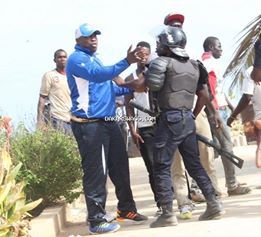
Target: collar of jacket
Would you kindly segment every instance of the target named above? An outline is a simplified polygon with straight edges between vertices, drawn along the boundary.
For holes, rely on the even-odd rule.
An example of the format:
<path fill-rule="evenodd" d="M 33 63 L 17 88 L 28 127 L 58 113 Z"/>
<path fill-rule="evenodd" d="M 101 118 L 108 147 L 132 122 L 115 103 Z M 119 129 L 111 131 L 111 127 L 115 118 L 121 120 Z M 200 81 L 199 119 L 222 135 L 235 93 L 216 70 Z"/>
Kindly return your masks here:
<path fill-rule="evenodd" d="M 87 48 L 85 48 L 81 46 L 78 44 L 76 44 L 75 47 L 76 50 L 79 50 L 84 52 L 92 56 L 93 54 L 94 56 L 94 52 L 92 52 Z"/>

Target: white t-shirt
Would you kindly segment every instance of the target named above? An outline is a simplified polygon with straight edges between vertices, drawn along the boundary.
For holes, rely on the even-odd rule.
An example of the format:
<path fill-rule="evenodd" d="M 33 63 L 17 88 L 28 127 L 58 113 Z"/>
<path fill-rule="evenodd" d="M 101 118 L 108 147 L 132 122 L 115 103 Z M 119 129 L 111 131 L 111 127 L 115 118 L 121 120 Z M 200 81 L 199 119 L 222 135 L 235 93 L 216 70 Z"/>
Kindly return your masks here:
<path fill-rule="evenodd" d="M 216 78 L 217 82 L 215 90 L 216 95 L 215 96 L 219 107 L 223 106 L 227 106 L 228 104 L 226 100 L 225 95 L 223 90 L 224 86 L 224 79 L 222 75 L 222 72 L 220 64 L 217 59 L 215 59 L 212 55 L 211 57 L 204 60 L 203 63 L 208 72 L 208 73 L 213 72 L 215 73 Z"/>
<path fill-rule="evenodd" d="M 148 115 L 148 114 L 143 112 L 139 110 L 137 110 L 137 118 L 136 116 L 137 127 L 139 128 L 153 126 L 155 122 L 155 118 Z M 142 105 L 146 108 L 148 109 L 150 108 L 149 103 L 149 98 L 148 93 L 144 92 L 138 93 L 139 92 L 134 92 L 134 97 L 137 102 Z"/>
<path fill-rule="evenodd" d="M 256 85 L 252 79 L 250 78 L 249 73 L 251 70 L 251 68 L 247 70 L 245 77 L 243 81 L 242 88 L 242 93 L 244 94 L 253 95 L 252 98 L 253 107 L 255 116 L 254 118 L 255 120 L 260 119 L 261 119 L 261 85 Z"/>
<path fill-rule="evenodd" d="M 254 91 L 252 99 L 253 107 L 255 115 L 255 120 L 261 119 L 261 85 L 256 85 L 255 83 L 254 87 Z"/>
<path fill-rule="evenodd" d="M 253 95 L 254 89 L 254 81 L 249 77 L 245 77 L 243 81 L 242 88 L 242 93 L 244 94 Z"/>
<path fill-rule="evenodd" d="M 250 73 L 253 67 L 251 67 L 247 69 L 244 74 L 244 77 L 242 85 L 242 93 L 244 94 L 253 95 L 254 89 L 254 84 L 255 86 L 254 82 L 250 77 Z"/>
<path fill-rule="evenodd" d="M 64 75 L 60 73 L 55 70 L 53 70 L 44 74 L 40 90 L 40 94 L 44 96 L 48 96 L 50 103 L 50 114 L 55 118 L 68 122 L 70 121 L 70 114 L 71 104 L 70 91 L 68 86 L 67 79 L 66 75 Z"/>

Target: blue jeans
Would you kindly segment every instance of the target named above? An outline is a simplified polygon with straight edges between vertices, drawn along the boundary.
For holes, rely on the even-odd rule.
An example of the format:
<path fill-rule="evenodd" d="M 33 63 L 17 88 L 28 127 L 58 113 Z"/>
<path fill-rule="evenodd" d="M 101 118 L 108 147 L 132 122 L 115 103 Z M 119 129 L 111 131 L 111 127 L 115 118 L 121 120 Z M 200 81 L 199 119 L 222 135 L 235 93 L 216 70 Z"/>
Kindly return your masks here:
<path fill-rule="evenodd" d="M 83 185 L 86 202 L 88 213 L 88 220 L 92 226 L 96 225 L 104 221 L 106 199 L 107 195 L 106 184 L 108 174 L 115 187 L 116 195 L 118 199 L 118 209 L 122 211 L 136 211 L 136 208 L 130 185 L 129 166 L 127 153 L 123 138 L 119 126 L 116 122 L 106 122 L 101 120 L 101 121 L 82 123 L 72 122 L 72 127 L 73 133 L 76 139 L 82 160 L 82 167 L 84 175 L 83 178 Z"/>
<path fill-rule="evenodd" d="M 171 166 L 176 149 L 178 148 L 183 159 L 185 167 L 190 175 L 197 183 L 206 198 L 209 199 L 215 195 L 215 191 L 207 174 L 203 168 L 200 162 L 198 147 L 195 131 L 195 122 L 191 111 L 173 110 L 161 113 L 155 135 L 154 146 L 154 172 L 156 191 L 161 205 L 171 204 L 173 200 L 173 194 L 171 174 Z"/>
<path fill-rule="evenodd" d="M 228 106 L 223 106 L 225 107 L 219 108 L 218 112 L 219 110 L 219 114 L 224 124 L 228 131 L 229 132 L 230 132 L 230 128 L 228 127 L 226 121 L 227 123 L 227 120 L 229 117 L 231 113 L 231 111 Z"/>
<path fill-rule="evenodd" d="M 61 131 L 68 135 L 73 135 L 72 133 L 71 124 L 70 122 L 66 122 L 62 120 L 52 117 L 50 119 L 51 124 L 53 128 Z"/>

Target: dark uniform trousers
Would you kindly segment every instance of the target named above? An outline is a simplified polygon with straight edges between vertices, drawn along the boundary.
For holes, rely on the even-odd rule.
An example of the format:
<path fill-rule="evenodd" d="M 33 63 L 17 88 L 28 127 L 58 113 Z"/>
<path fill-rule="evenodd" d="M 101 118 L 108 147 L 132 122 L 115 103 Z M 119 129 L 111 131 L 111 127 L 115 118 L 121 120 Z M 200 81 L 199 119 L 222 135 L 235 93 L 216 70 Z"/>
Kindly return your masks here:
<path fill-rule="evenodd" d="M 161 113 L 156 131 L 154 145 L 154 174 L 157 194 L 161 205 L 170 204 L 173 200 L 173 195 L 171 175 L 171 166 L 176 149 L 178 148 L 183 159 L 185 167 L 190 175 L 197 183 L 206 198 L 207 199 L 213 196 L 215 192 L 210 180 L 200 162 L 198 147 L 195 130 L 195 123 L 193 115 L 190 110 L 170 110 Z"/>
<path fill-rule="evenodd" d="M 119 126 L 116 122 L 106 122 L 100 119 L 99 121 L 82 123 L 74 122 L 72 120 L 72 129 L 77 142 L 82 160 L 83 178 L 83 185 L 86 202 L 88 213 L 88 221 L 90 221 L 91 225 L 95 225 L 103 221 L 107 192 L 106 185 L 107 173 L 115 186 L 116 195 L 118 199 L 118 209 L 122 211 L 136 211 L 136 208 L 130 185 L 129 166 L 127 153 L 123 138 Z"/>

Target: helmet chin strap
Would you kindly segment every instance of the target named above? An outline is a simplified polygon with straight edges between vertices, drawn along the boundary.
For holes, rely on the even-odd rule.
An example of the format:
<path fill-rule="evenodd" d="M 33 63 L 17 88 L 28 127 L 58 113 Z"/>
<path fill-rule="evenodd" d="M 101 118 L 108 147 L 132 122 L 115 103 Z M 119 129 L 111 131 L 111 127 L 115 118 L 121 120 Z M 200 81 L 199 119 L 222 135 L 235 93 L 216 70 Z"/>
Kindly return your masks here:
<path fill-rule="evenodd" d="M 171 52 L 177 56 L 177 57 L 182 59 L 187 60 L 189 59 L 189 56 L 185 50 L 185 49 L 177 47 L 173 48 L 170 48 Z"/>

